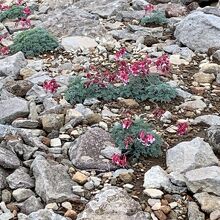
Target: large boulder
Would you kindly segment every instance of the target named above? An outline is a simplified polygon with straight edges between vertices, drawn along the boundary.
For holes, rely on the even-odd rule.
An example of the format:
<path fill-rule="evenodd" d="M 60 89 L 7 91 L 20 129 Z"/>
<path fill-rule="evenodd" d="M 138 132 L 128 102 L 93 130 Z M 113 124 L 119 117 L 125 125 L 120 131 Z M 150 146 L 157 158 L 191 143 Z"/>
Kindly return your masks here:
<path fill-rule="evenodd" d="M 9 56 L 5 58 L 0 60 L 0 76 L 12 76 L 13 78 L 17 78 L 20 72 L 20 70 L 28 64 L 27 60 L 25 58 L 23 53 L 21 52 L 19 52 L 11 56 Z"/>
<path fill-rule="evenodd" d="M 81 213 L 78 215 L 77 220 L 116 220 L 114 219 L 121 220 L 147 220 L 151 219 L 149 213 L 145 212 L 143 212 L 139 203 L 138 203 L 128 195 L 126 191 L 120 188 L 111 186 L 112 187 L 107 187 L 101 190 L 86 206 L 85 210 Z"/>
<path fill-rule="evenodd" d="M 33 162 L 31 166 L 35 179 L 36 179 L 35 188 L 36 193 L 42 198 L 44 202 L 48 203 L 55 202 L 62 202 L 67 200 L 74 201 L 78 199 L 78 196 L 74 195 L 72 191 L 72 187 L 77 185 L 76 183 L 72 181 L 68 173 L 67 172 L 67 168 L 64 166 L 55 162 L 51 161 L 50 162 L 45 159 L 45 158 L 41 156 L 37 156 Z"/>
<path fill-rule="evenodd" d="M 213 165 L 217 165 L 218 163 L 218 159 L 213 152 L 213 151 L 211 147 L 208 143 L 204 142 L 202 138 L 198 137 L 190 141 L 181 142 L 174 147 L 168 150 L 167 152 L 166 161 L 168 168 L 169 171 L 182 172 L 184 172 L 198 168 L 211 166 Z"/>
<path fill-rule="evenodd" d="M 185 175 L 187 181 L 186 183 L 188 188 L 194 193 L 201 192 L 201 191 L 215 194 L 219 196 L 220 196 L 220 167 L 216 166 L 212 166 L 210 167 L 206 167 L 193 170 L 187 172 Z"/>
<path fill-rule="evenodd" d="M 178 40 L 184 45 L 195 51 L 204 53 L 208 51 L 209 48 L 214 47 L 220 47 L 220 17 L 216 16 L 212 14 L 206 14 L 201 11 L 195 11 L 183 19 L 177 26 L 174 35 L 176 38 Z"/>
<path fill-rule="evenodd" d="M 28 116 L 29 112 L 29 108 L 28 103 L 25 99 L 15 97 L 13 98 L 8 98 L 10 99 L 0 101 L 0 123 L 3 124 L 10 123 L 16 119 L 20 117 L 24 117 Z"/>
<path fill-rule="evenodd" d="M 210 144 L 212 145 L 213 149 L 216 153 L 220 153 L 220 126 L 210 126 L 212 127 L 208 128 L 207 133 L 209 140 Z"/>
<path fill-rule="evenodd" d="M 194 119 L 192 123 L 193 124 L 195 125 L 200 124 L 205 124 L 211 126 L 215 126 L 220 125 L 220 117 L 216 115 L 201 115 L 203 116 L 199 116 Z"/>

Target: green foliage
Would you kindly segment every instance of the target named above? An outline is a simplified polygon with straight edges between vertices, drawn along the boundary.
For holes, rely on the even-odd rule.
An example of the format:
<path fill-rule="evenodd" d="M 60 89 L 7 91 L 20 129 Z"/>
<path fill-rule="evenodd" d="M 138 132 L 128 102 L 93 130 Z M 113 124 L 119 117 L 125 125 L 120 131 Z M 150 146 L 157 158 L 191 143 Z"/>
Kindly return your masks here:
<path fill-rule="evenodd" d="M 175 89 L 168 85 L 168 84 L 161 81 L 158 76 L 154 75 L 156 76 L 151 76 L 143 78 L 144 77 L 131 77 L 129 83 L 126 85 L 115 86 L 110 84 L 105 88 L 101 88 L 96 84 L 91 85 L 87 89 L 84 85 L 86 79 L 79 77 L 75 77 L 70 83 L 68 88 L 66 92 L 66 100 L 72 103 L 81 103 L 87 98 L 96 98 L 102 100 L 115 100 L 119 97 L 126 98 L 131 98 L 142 101 L 146 100 L 150 100 L 160 102 L 167 102 L 176 97 L 176 93 Z"/>
<path fill-rule="evenodd" d="M 144 25 L 151 25 L 149 24 L 162 25 L 167 24 L 168 22 L 167 18 L 166 18 L 164 13 L 158 10 L 154 11 L 148 16 L 143 17 L 141 20 L 141 24 Z"/>
<path fill-rule="evenodd" d="M 15 52 L 21 51 L 27 56 L 33 56 L 41 54 L 46 52 L 51 51 L 58 47 L 59 45 L 56 39 L 51 35 L 44 29 L 40 28 L 35 28 L 33 29 L 24 31 L 16 36 L 14 40 L 14 44 L 10 46 L 10 51 L 13 53 L 17 53 Z"/>
<path fill-rule="evenodd" d="M 115 146 L 121 149 L 123 153 L 127 155 L 131 158 L 136 162 L 141 156 L 159 157 L 162 153 L 161 149 L 162 141 L 159 135 L 154 132 L 149 124 L 140 119 L 134 121 L 132 125 L 127 129 L 123 129 L 122 125 L 120 124 L 116 124 L 112 129 L 111 134 L 113 138 L 115 141 Z M 141 143 L 138 138 L 139 136 L 140 131 L 144 131 L 154 136 L 155 140 L 150 146 L 146 146 Z M 128 136 L 133 138 L 133 143 L 131 143 L 126 149 L 126 146 L 124 142 Z"/>
<path fill-rule="evenodd" d="M 1 22 L 6 19 L 18 19 L 26 16 L 25 15 L 23 12 L 24 8 L 24 6 L 13 5 L 9 10 L 4 11 L 0 13 L 0 22 Z"/>

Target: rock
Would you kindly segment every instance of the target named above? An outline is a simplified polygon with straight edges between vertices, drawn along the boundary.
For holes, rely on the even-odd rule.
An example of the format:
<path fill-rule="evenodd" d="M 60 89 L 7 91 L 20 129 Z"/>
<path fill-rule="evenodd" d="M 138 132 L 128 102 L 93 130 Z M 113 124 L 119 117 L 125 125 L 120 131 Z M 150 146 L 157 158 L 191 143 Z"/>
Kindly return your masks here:
<path fill-rule="evenodd" d="M 200 193 L 194 194 L 194 198 L 197 200 L 201 207 L 201 210 L 205 212 L 206 213 L 210 214 L 212 212 L 216 210 L 220 210 L 220 197 L 219 197 L 212 195 L 211 195 L 206 192 L 204 192 Z"/>
<path fill-rule="evenodd" d="M 7 184 L 6 180 L 7 174 L 7 173 L 4 169 L 0 167 L 0 190 L 6 188 Z"/>
<path fill-rule="evenodd" d="M 5 89 L 9 92 L 15 95 L 16 96 L 21 97 L 25 97 L 26 93 L 32 88 L 33 84 L 29 81 L 25 80 L 21 80 L 17 81 L 11 80 L 12 81 L 7 81 L 4 86 Z"/>
<path fill-rule="evenodd" d="M 17 119 L 12 122 L 12 126 L 18 128 L 28 128 L 33 129 L 38 127 L 39 126 L 39 122 L 37 120 L 25 119 Z"/>
<path fill-rule="evenodd" d="M 202 111 L 207 107 L 206 103 L 205 103 L 201 100 L 199 99 L 198 99 L 191 101 L 187 101 L 180 105 L 180 107 L 186 110 L 200 110 Z"/>
<path fill-rule="evenodd" d="M 166 160 L 167 166 L 169 171 L 172 172 L 174 171 L 179 173 L 184 172 L 198 168 L 211 166 L 213 165 L 217 165 L 218 163 L 218 159 L 213 152 L 211 147 L 208 143 L 204 142 L 202 138 L 198 137 L 190 141 L 180 143 L 175 146 L 167 151 Z"/>
<path fill-rule="evenodd" d="M 73 178 L 72 179 L 76 182 L 82 185 L 85 183 L 86 183 L 86 182 L 88 178 L 87 176 L 80 172 L 76 172 L 73 176 Z"/>
<path fill-rule="evenodd" d="M 97 194 L 95 196 L 86 206 L 85 210 L 81 213 L 78 215 L 77 220 L 87 220 L 85 219 L 94 220 L 101 220 L 105 219 L 112 220 L 116 218 L 120 220 L 125 220 L 123 219 L 130 220 L 136 219 L 141 220 L 149 220 L 151 219 L 149 214 L 145 212 L 141 211 L 141 206 L 134 200 L 128 195 L 126 191 L 120 188 L 111 186 L 112 187 L 107 187 L 103 189 Z"/>
<path fill-rule="evenodd" d="M 33 162 L 31 166 L 35 179 L 36 179 L 35 188 L 36 193 L 42 198 L 44 202 L 48 203 L 53 202 L 62 202 L 67 200 L 72 201 L 73 201 L 79 198 L 78 197 L 72 193 L 72 186 L 73 186 L 77 185 L 71 179 L 67 172 L 67 168 L 64 166 L 60 164 L 54 163 L 47 161 L 44 157 L 40 156 L 37 156 Z"/>
<path fill-rule="evenodd" d="M 54 148 L 58 147 L 59 148 L 60 148 L 62 144 L 60 138 L 53 138 L 52 140 L 51 138 L 50 146 Z"/>
<path fill-rule="evenodd" d="M 200 191 L 211 193 L 213 193 L 219 196 L 220 194 L 220 167 L 214 166 L 210 166 L 212 167 L 206 167 L 193 170 L 189 171 L 185 174 L 185 176 L 187 180 L 187 186 L 193 193 L 197 193 L 198 191 L 202 192 Z"/>
<path fill-rule="evenodd" d="M 171 207 L 167 205 L 162 205 L 164 206 L 161 206 L 160 210 L 164 212 L 163 213 L 167 215 L 168 214 L 171 212 Z"/>
<path fill-rule="evenodd" d="M 58 203 L 50 203 L 46 205 L 45 208 L 45 209 L 58 210 L 59 208 L 57 204 Z"/>
<path fill-rule="evenodd" d="M 213 63 L 204 63 L 200 65 L 200 71 L 206 73 L 213 74 L 217 75 L 216 74 L 220 73 L 220 65 Z"/>
<path fill-rule="evenodd" d="M 4 124 L 9 123 L 10 123 L 14 120 L 20 117 L 24 117 L 28 116 L 29 112 L 28 103 L 25 99 L 14 97 L 16 98 L 10 98 L 7 100 L 0 101 L 0 123 Z"/>
<path fill-rule="evenodd" d="M 192 123 L 192 124 L 196 125 L 201 123 L 206 124 L 211 126 L 220 125 L 220 117 L 216 115 L 201 115 L 203 116 L 199 116 L 194 119 Z"/>
<path fill-rule="evenodd" d="M 42 122 L 43 128 L 45 131 L 50 132 L 54 130 L 58 130 L 63 126 L 64 122 L 64 115 L 62 114 L 47 114 L 42 116 Z"/>
<path fill-rule="evenodd" d="M 215 79 L 215 75 L 213 74 L 199 72 L 193 75 L 193 76 L 196 82 L 201 83 L 212 83 Z"/>
<path fill-rule="evenodd" d="M 100 158 L 101 151 L 107 146 L 105 145 L 112 145 L 113 141 L 111 135 L 102 129 L 100 128 L 92 128 L 82 135 L 71 144 L 69 151 L 69 155 L 71 162 L 72 160 L 73 165 L 82 170 L 87 169 L 105 170 L 107 171 L 110 169 L 115 169 L 115 166 L 112 165 L 111 162 L 105 161 L 104 162 L 102 158 Z"/>
<path fill-rule="evenodd" d="M 207 134 L 209 139 L 209 143 L 210 143 L 214 151 L 214 152 L 219 153 L 220 153 L 220 126 L 211 126 L 211 127 L 207 129 Z"/>
<path fill-rule="evenodd" d="M 165 14 L 167 18 L 176 17 L 178 17 L 186 15 L 187 11 L 185 6 L 183 6 L 180 4 L 170 3 L 172 4 L 167 4 L 167 6 L 165 10 Z"/>
<path fill-rule="evenodd" d="M 190 63 L 184 59 L 182 59 L 180 58 L 180 54 L 175 54 L 170 56 L 170 60 L 171 64 L 176 65 L 183 65 L 181 64 L 186 65 L 187 65 Z"/>
<path fill-rule="evenodd" d="M 67 210 L 71 210 L 72 208 L 72 204 L 69 202 L 64 202 L 60 205 Z"/>
<path fill-rule="evenodd" d="M 146 189 L 142 192 L 145 192 L 143 193 L 154 199 L 161 198 L 164 193 L 160 190 L 154 189 Z"/>
<path fill-rule="evenodd" d="M 205 214 L 200 211 L 198 205 L 194 202 L 189 202 L 188 205 L 188 219 L 191 220 L 205 220 Z"/>
<path fill-rule="evenodd" d="M 131 183 L 133 179 L 133 175 L 130 173 L 123 173 L 119 174 L 119 176 L 120 180 L 124 182 L 125 183 Z"/>
<path fill-rule="evenodd" d="M 3 190 L 2 191 L 1 200 L 7 204 L 11 202 L 11 192 L 9 190 L 5 189 Z"/>
<path fill-rule="evenodd" d="M 73 220 L 75 220 L 77 216 L 77 214 L 74 210 L 70 210 L 70 209 L 66 211 L 64 215 L 64 216 L 69 218 Z"/>
<path fill-rule="evenodd" d="M 27 220 L 42 220 L 44 219 L 47 220 L 45 219 L 50 220 L 67 220 L 66 218 L 60 215 L 56 214 L 51 210 L 44 209 L 40 209 L 42 210 L 39 210 L 36 212 L 31 213 L 28 217 Z"/>
<path fill-rule="evenodd" d="M 174 35 L 176 39 L 180 41 L 183 45 L 185 45 L 191 49 L 201 53 L 207 52 L 209 48 L 214 47 L 220 47 L 219 36 L 220 38 L 220 17 L 210 14 L 206 14 L 200 11 L 195 11 L 184 18 L 177 26 Z M 203 34 L 205 31 L 206 35 Z"/>
<path fill-rule="evenodd" d="M 19 52 L 11 56 L 9 56 L 5 58 L 0 60 L 0 76 L 11 76 L 16 79 L 18 76 L 21 69 L 27 65 L 27 60 L 25 58 L 23 53 L 21 52 Z"/>
<path fill-rule="evenodd" d="M 34 192 L 29 189 L 22 188 L 18 188 L 20 189 L 17 189 L 12 192 L 12 196 L 14 197 L 17 202 L 21 202 L 27 199 L 32 196 L 34 196 Z"/>
<path fill-rule="evenodd" d="M 47 94 L 45 90 L 40 86 L 39 87 L 36 83 L 27 93 L 26 95 L 26 99 L 29 100 L 35 101 L 37 103 L 42 103 L 45 98 L 46 98 Z"/>
<path fill-rule="evenodd" d="M 165 214 L 160 210 L 156 210 L 158 211 L 154 211 L 155 216 L 160 220 L 167 220 L 167 218 Z"/>
<path fill-rule="evenodd" d="M 139 107 L 139 104 L 133 99 L 123 99 L 119 101 L 121 102 L 120 103 L 126 106 L 131 108 L 135 108 Z"/>
<path fill-rule="evenodd" d="M 19 204 L 19 206 L 21 213 L 28 214 L 26 215 L 33 213 L 31 212 L 35 212 L 43 208 L 43 204 L 41 202 L 40 198 L 36 198 L 35 196 L 32 196 L 26 200 L 21 204 Z"/>
<path fill-rule="evenodd" d="M 210 220 L 218 220 L 220 217 L 220 210 L 215 210 L 217 211 L 213 211 L 210 215 Z"/>
<path fill-rule="evenodd" d="M 10 175 L 6 178 L 7 182 L 8 183 L 10 188 L 12 189 L 23 188 L 33 188 L 34 186 L 34 181 L 30 176 L 30 175 L 25 172 L 24 171 L 22 168 L 18 168 L 20 169 L 17 169 Z"/>
<path fill-rule="evenodd" d="M 114 145 L 111 146 L 110 144 L 109 146 L 107 146 L 102 150 L 101 151 L 101 155 L 109 159 L 111 159 L 114 154 L 121 154 L 121 150 L 118 148 L 114 147 Z"/>
<path fill-rule="evenodd" d="M 218 50 L 215 52 L 214 53 L 212 56 L 213 61 L 217 63 L 218 64 L 220 64 L 220 50 Z"/>
<path fill-rule="evenodd" d="M 85 191 L 82 186 L 73 186 L 72 189 L 73 193 L 79 196 L 84 197 Z"/>
<path fill-rule="evenodd" d="M 95 40 L 89 37 L 81 36 L 73 36 L 69 37 L 66 37 L 62 38 L 62 40 L 61 44 L 64 48 L 65 50 L 70 52 L 78 49 L 89 49 L 97 47 L 98 44 L 97 43 Z"/>
<path fill-rule="evenodd" d="M 171 172 L 169 175 L 170 181 L 175 185 L 185 187 L 186 185 L 186 180 L 183 174 L 182 174 L 178 172 Z"/>
<path fill-rule="evenodd" d="M 77 7 L 73 5 L 71 5 L 65 9 L 57 8 L 56 10 L 52 11 L 46 15 L 42 15 L 41 19 L 44 21 L 42 25 L 41 23 L 39 26 L 43 26 L 48 30 L 54 35 L 58 37 L 67 36 L 72 36 L 76 35 L 78 36 L 82 35 L 86 36 L 93 36 L 91 37 L 103 35 L 107 32 L 106 31 L 100 23 L 100 22 L 97 18 L 97 16 Z M 85 3 L 88 4 L 88 2 Z"/>
<path fill-rule="evenodd" d="M 20 165 L 20 161 L 17 156 L 13 152 L 6 149 L 2 147 L 0 147 L 0 166 L 4 168 L 13 169 L 15 169 L 19 167 Z"/>
<path fill-rule="evenodd" d="M 84 117 L 83 114 L 78 111 L 74 109 L 69 109 L 66 111 L 65 122 L 66 123 L 67 123 L 73 120 L 77 123 L 83 120 Z M 72 122 L 71 123 L 72 125 Z"/>

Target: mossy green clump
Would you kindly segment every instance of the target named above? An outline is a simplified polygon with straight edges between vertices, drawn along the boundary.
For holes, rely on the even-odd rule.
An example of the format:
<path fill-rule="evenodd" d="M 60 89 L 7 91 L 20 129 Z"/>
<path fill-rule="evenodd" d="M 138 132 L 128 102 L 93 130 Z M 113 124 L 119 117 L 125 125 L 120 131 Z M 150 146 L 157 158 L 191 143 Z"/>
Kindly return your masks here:
<path fill-rule="evenodd" d="M 35 28 L 33 29 L 24 31 L 20 33 L 15 37 L 13 45 L 10 46 L 10 49 L 11 53 L 15 53 L 21 51 L 27 56 L 34 56 L 42 54 L 46 52 L 49 52 L 53 50 L 59 46 L 57 39 L 47 32 L 45 29 L 41 28 Z"/>
<path fill-rule="evenodd" d="M 0 14 L 0 22 L 4 21 L 6 19 L 19 19 L 23 17 L 26 17 L 24 13 L 23 12 L 23 11 L 25 7 L 23 6 L 21 6 L 13 5 L 11 8 L 5 11 L 2 11 Z"/>
<path fill-rule="evenodd" d="M 146 26 L 149 25 L 153 24 L 156 25 L 163 25 L 168 23 L 168 19 L 166 18 L 164 13 L 158 10 L 153 11 L 150 15 L 148 15 L 146 16 L 141 19 L 141 24 Z"/>

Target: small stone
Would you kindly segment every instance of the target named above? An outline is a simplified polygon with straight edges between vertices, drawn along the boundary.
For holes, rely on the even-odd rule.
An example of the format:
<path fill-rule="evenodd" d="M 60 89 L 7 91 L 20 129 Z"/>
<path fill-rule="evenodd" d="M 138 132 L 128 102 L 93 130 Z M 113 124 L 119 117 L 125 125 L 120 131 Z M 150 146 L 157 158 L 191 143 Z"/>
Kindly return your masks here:
<path fill-rule="evenodd" d="M 144 194 L 148 195 L 149 196 L 154 199 L 161 198 L 164 193 L 160 190 L 156 189 L 152 189 L 148 188 L 144 190 Z"/>
<path fill-rule="evenodd" d="M 45 131 L 50 132 L 54 130 L 58 130 L 63 126 L 64 122 L 64 115 L 62 114 L 47 114 L 42 116 L 42 122 L 43 128 Z"/>
<path fill-rule="evenodd" d="M 1 194 L 2 201 L 6 203 L 7 204 L 11 202 L 11 192 L 6 189 L 2 190 L 2 196 Z"/>
<path fill-rule="evenodd" d="M 86 183 L 88 178 L 87 176 L 80 172 L 76 172 L 73 176 L 72 180 L 73 178 L 73 182 L 74 181 L 82 185 Z"/>
<path fill-rule="evenodd" d="M 72 192 L 76 195 L 83 197 L 84 197 L 85 191 L 82 186 L 73 186 L 72 188 Z"/>
<path fill-rule="evenodd" d="M 124 182 L 125 183 L 131 183 L 133 179 L 133 175 L 130 173 L 121 173 L 123 174 L 119 174 L 119 176 L 120 180 Z"/>
<path fill-rule="evenodd" d="M 171 207 L 166 205 L 165 206 L 161 206 L 160 210 L 164 212 L 163 213 L 167 215 L 168 214 L 170 213 L 171 209 Z"/>
<path fill-rule="evenodd" d="M 61 147 L 62 143 L 61 145 L 61 141 L 60 138 L 53 138 L 55 139 L 51 139 L 50 146 L 53 147 Z"/>
<path fill-rule="evenodd" d="M 59 207 L 58 207 L 57 203 L 53 202 L 55 203 L 50 203 L 45 206 L 46 209 L 50 209 L 55 211 L 58 210 Z"/>
<path fill-rule="evenodd" d="M 12 192 L 12 194 L 13 196 L 17 202 L 21 202 L 27 199 L 32 196 L 34 196 L 34 192 L 29 189 L 20 188 L 15 190 Z"/>
<path fill-rule="evenodd" d="M 134 187 L 134 185 L 130 184 L 126 184 L 122 186 L 124 187 L 123 188 L 127 190 L 132 190 Z"/>
<path fill-rule="evenodd" d="M 172 202 L 170 203 L 169 204 L 169 205 L 171 208 L 172 209 L 176 208 L 178 205 L 178 203 L 176 202 Z"/>
<path fill-rule="evenodd" d="M 194 74 L 193 76 L 196 82 L 201 83 L 212 83 L 215 79 L 215 75 L 213 74 L 199 72 L 199 73 Z"/>
<path fill-rule="evenodd" d="M 156 203 L 150 208 L 155 211 L 157 210 L 160 210 L 161 206 L 161 202 L 157 202 L 159 203 Z"/>
<path fill-rule="evenodd" d="M 210 220 L 219 220 L 220 218 L 220 210 L 217 210 L 213 211 L 210 215 Z"/>
<path fill-rule="evenodd" d="M 132 108 L 136 108 L 140 106 L 139 105 L 134 99 L 124 99 L 120 100 L 120 103 L 127 106 L 128 107 Z"/>
<path fill-rule="evenodd" d="M 72 206 L 70 202 L 64 202 L 60 205 L 63 205 L 61 206 L 67 210 L 71 210 L 72 208 Z"/>
<path fill-rule="evenodd" d="M 65 217 L 69 217 L 70 219 L 75 220 L 77 216 L 77 213 L 73 210 L 67 210 L 64 215 Z"/>
<path fill-rule="evenodd" d="M 188 219 L 191 220 L 205 220 L 205 214 L 200 211 L 198 205 L 194 202 L 189 202 L 188 205 Z"/>
<path fill-rule="evenodd" d="M 148 203 L 151 207 L 155 205 L 156 203 L 160 203 L 160 199 L 148 199 Z"/>
<path fill-rule="evenodd" d="M 165 214 L 160 210 L 156 210 L 158 211 L 154 211 L 155 216 L 160 220 L 167 220 L 167 218 Z"/>

